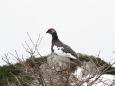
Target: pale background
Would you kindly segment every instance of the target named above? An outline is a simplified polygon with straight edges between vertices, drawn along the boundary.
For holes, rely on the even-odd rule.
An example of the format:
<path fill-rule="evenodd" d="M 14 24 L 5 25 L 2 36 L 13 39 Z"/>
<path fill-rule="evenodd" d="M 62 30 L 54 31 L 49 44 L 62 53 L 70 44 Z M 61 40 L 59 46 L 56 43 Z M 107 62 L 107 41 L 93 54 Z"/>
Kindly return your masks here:
<path fill-rule="evenodd" d="M 0 0 L 0 65 L 7 64 L 1 59 L 4 54 L 9 52 L 14 53 L 16 49 L 20 56 L 22 54 L 26 56 L 26 52 L 25 52 L 23 47 L 22 46 L 22 42 L 23 44 L 25 40 L 26 41 L 30 44 L 29 39 L 27 35 L 27 31 L 29 33 L 34 41 L 36 41 L 39 34 L 44 37 L 43 38 L 43 39 L 40 46 L 39 51 L 43 57 L 44 56 L 47 55 L 51 53 L 50 46 L 51 48 L 51 36 L 44 33 L 50 28 L 54 28 L 57 30 L 60 40 L 66 44 L 72 47 L 76 52 L 77 53 L 82 53 L 84 54 L 97 56 L 101 49 L 100 58 L 108 62 L 109 61 L 114 58 L 115 58 L 115 54 L 111 51 L 115 51 L 115 0 Z M 15 60 L 12 61 L 15 62 Z"/>

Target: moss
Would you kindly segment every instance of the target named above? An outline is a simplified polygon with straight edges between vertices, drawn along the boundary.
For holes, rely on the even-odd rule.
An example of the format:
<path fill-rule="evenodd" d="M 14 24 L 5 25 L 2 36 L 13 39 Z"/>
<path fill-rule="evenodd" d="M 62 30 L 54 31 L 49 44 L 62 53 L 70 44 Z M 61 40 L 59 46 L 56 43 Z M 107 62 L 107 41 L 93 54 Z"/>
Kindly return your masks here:
<path fill-rule="evenodd" d="M 80 54 L 79 56 L 80 60 L 90 61 L 88 60 L 92 59 L 95 64 L 99 67 L 100 66 L 104 66 L 105 64 L 105 67 L 102 71 L 106 69 L 106 68 L 110 66 L 111 65 L 100 58 L 99 57 L 91 56 L 83 54 Z M 115 71 L 115 67 L 111 67 L 107 69 L 105 73 L 108 74 L 115 74 L 114 71 Z M 109 72 L 108 73 L 108 71 L 109 71 Z"/>
<path fill-rule="evenodd" d="M 20 72 L 19 69 L 15 68 L 14 66 L 11 65 L 5 65 L 3 67 L 0 67 L 0 86 L 5 85 L 6 84 L 7 80 L 10 82 L 17 83 L 17 81 L 14 76 L 15 74 L 16 76 L 19 75 Z M 14 74 L 14 75 L 11 75 Z M 13 73 L 11 74 L 11 73 Z"/>
<path fill-rule="evenodd" d="M 31 57 L 31 58 L 26 60 L 27 63 L 32 67 L 34 67 L 36 64 L 40 66 L 41 64 L 47 61 L 47 56 L 43 56 L 45 57 L 34 58 L 36 57 Z"/>

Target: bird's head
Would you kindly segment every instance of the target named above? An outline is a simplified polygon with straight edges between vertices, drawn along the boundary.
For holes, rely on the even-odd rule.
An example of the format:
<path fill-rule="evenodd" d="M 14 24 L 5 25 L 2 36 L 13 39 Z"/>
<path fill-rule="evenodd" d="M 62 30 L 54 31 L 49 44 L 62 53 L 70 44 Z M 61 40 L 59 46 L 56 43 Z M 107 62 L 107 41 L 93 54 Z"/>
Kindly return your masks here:
<path fill-rule="evenodd" d="M 45 32 L 48 33 L 52 35 L 52 38 L 53 40 L 58 39 L 57 33 L 55 29 L 51 28 L 47 30 L 49 31 Z"/>
<path fill-rule="evenodd" d="M 48 33 L 52 35 L 56 34 L 56 30 L 52 28 L 48 29 L 49 30 L 45 33 Z"/>

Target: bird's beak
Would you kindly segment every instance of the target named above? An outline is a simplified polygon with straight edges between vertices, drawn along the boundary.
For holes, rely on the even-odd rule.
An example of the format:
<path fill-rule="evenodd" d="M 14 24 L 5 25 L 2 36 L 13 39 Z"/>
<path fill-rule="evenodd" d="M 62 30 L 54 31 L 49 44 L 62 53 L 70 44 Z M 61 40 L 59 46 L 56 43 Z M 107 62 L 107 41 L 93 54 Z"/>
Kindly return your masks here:
<path fill-rule="evenodd" d="M 48 33 L 49 33 L 49 31 L 45 32 Z"/>

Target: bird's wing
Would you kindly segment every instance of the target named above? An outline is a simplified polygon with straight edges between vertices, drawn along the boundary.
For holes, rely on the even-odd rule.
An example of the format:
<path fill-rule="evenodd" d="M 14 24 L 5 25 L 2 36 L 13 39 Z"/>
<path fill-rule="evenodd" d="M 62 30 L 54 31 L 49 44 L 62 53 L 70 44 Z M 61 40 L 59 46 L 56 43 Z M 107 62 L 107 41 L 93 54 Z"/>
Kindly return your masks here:
<path fill-rule="evenodd" d="M 62 48 L 63 52 L 68 53 L 70 53 L 72 56 L 77 57 L 77 55 L 73 49 L 67 45 L 64 44 L 64 48 L 63 49 Z"/>
<path fill-rule="evenodd" d="M 62 43 L 63 42 L 58 43 L 60 42 L 56 43 L 52 46 L 52 48 L 54 53 L 58 55 L 68 57 L 74 59 L 76 59 L 77 55 L 69 46 Z"/>

